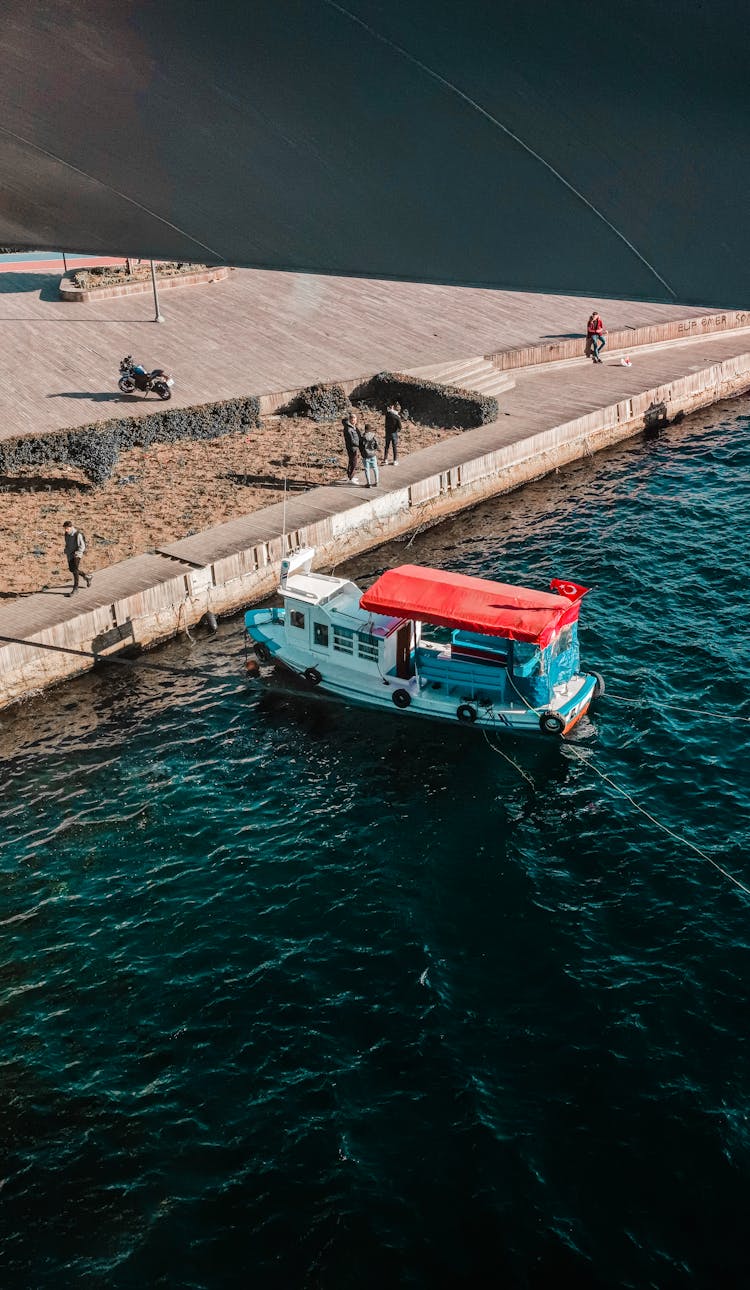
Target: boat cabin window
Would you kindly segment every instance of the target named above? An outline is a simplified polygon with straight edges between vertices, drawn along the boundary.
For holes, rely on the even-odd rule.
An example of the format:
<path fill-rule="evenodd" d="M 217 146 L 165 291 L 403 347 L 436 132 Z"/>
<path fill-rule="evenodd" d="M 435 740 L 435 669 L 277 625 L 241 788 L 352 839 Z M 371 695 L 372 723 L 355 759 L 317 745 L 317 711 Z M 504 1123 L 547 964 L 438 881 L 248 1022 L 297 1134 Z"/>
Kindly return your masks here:
<path fill-rule="evenodd" d="M 367 632 L 360 632 L 358 635 L 358 655 L 362 660 L 378 661 L 378 640 Z"/>
<path fill-rule="evenodd" d="M 314 622 L 314 641 L 315 645 L 327 648 L 329 643 L 329 632 L 328 625 L 320 622 Z"/>
<path fill-rule="evenodd" d="M 338 626 L 333 626 L 333 650 L 352 655 L 354 651 L 354 631 L 350 629 Z"/>
<path fill-rule="evenodd" d="M 304 629 L 305 625 L 305 616 L 303 612 L 298 610 L 291 610 L 290 615 L 290 625 L 295 628 Z"/>
<path fill-rule="evenodd" d="M 534 644 L 522 642 L 513 642 L 513 671 L 517 676 L 530 677 L 542 674 L 542 655 L 538 646 Z"/>

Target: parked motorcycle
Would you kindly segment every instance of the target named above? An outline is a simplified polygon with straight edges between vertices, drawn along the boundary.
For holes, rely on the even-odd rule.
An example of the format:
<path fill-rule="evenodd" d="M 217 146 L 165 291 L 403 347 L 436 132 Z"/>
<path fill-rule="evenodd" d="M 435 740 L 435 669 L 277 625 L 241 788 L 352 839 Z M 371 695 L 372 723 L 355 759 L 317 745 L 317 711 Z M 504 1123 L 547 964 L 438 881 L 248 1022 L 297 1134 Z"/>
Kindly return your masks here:
<path fill-rule="evenodd" d="M 134 363 L 132 356 L 127 356 L 120 361 L 120 369 L 121 375 L 118 381 L 118 386 L 122 393 L 128 394 L 140 391 L 147 394 L 151 391 L 155 392 L 161 400 L 167 400 L 171 398 L 171 388 L 174 384 L 174 380 L 171 375 L 162 369 L 154 369 L 148 373 L 141 363 Z"/>

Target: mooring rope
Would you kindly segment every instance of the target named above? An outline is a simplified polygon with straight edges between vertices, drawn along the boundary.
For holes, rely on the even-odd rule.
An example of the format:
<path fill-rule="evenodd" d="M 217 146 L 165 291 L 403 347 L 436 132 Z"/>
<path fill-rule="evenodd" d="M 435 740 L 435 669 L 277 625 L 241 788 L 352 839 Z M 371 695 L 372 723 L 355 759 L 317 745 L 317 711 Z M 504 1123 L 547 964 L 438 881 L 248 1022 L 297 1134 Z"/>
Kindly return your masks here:
<path fill-rule="evenodd" d="M 641 707 L 656 707 L 660 710 L 677 711 L 684 711 L 686 704 L 665 704 L 661 702 L 654 704 L 650 704 L 645 701 L 615 694 L 605 691 L 606 699 L 632 706 Z M 745 716 L 738 714 L 722 713 L 701 708 L 698 710 L 701 716 L 725 721 L 750 723 L 750 716 Z"/>
<path fill-rule="evenodd" d="M 174 665 L 149 662 L 140 657 L 128 658 L 115 654 L 107 654 L 44 643 L 39 641 L 0 635 L 0 643 L 21 645 L 30 648 L 74 656 L 102 663 L 134 667 L 183 676 L 198 676 L 226 680 L 225 674 L 198 667 L 181 667 Z"/>
<path fill-rule="evenodd" d="M 710 856 L 690 840 L 679 834 L 665 825 L 638 803 L 634 797 L 621 787 L 608 775 L 597 767 L 590 758 L 585 756 L 573 745 L 567 743 L 566 748 L 568 752 L 587 768 L 591 770 L 607 783 L 619 794 L 628 800 L 638 812 L 644 816 L 660 829 L 674 839 L 690 849 L 720 872 L 724 876 L 746 894 L 750 896 L 750 888 L 724 868 Z"/>
<path fill-rule="evenodd" d="M 177 622 L 177 631 L 179 634 L 180 624 L 180 619 L 184 612 L 186 604 L 190 598 L 187 595 L 179 607 Z M 195 644 L 195 639 L 190 632 L 186 616 L 185 617 L 184 625 L 187 638 L 191 643 L 191 645 Z"/>
<path fill-rule="evenodd" d="M 625 790 L 615 783 L 613 779 L 595 765 L 590 758 L 585 756 L 573 745 L 568 743 L 564 746 L 579 762 L 596 773 L 601 779 L 609 784 L 619 794 L 628 800 L 636 810 L 650 820 L 653 824 L 675 840 L 690 849 L 710 864 L 731 882 L 750 897 L 750 888 L 734 876 L 694 843 L 665 825 L 643 807 Z M 530 711 L 536 712 L 520 692 L 516 690 Z M 523 775 L 520 767 L 515 767 Z M 635 700 L 627 700 L 627 702 L 638 702 Z M 494 747 L 492 751 L 500 751 Z"/>
<path fill-rule="evenodd" d="M 530 786 L 535 793 L 536 791 L 536 785 L 532 778 L 520 767 L 516 761 L 493 744 L 490 739 L 485 728 L 481 727 L 482 733 L 490 749 L 509 763 Z M 493 713 L 493 721 L 495 720 Z"/>
<path fill-rule="evenodd" d="M 115 655 L 108 655 L 8 636 L 0 634 L 0 643 L 24 645 L 30 648 L 65 654 L 121 666 L 136 666 L 149 670 L 183 676 L 198 676 L 224 680 L 226 676 L 205 669 L 192 667 L 186 668 L 149 662 L 139 658 L 129 659 Z M 631 803 L 634 808 L 658 828 L 707 862 L 744 893 L 750 896 L 750 888 L 733 875 L 693 842 L 669 828 L 638 803 L 634 797 L 621 787 L 608 775 L 597 767 L 589 757 L 585 756 L 572 744 L 566 742 L 565 749 L 585 767 L 591 770 L 618 793 Z M 536 793 L 536 784 L 516 761 L 494 745 L 487 734 L 486 729 L 482 727 L 482 733 L 490 749 L 509 763 Z M 619 696 L 608 696 L 627 702 L 637 703 L 637 700 L 627 700 Z M 305 693 L 304 698 L 323 698 Z M 524 699 L 530 711 L 537 711 Z M 296 695 L 296 691 L 283 691 Z M 744 720 L 749 718 L 733 718 Z"/>

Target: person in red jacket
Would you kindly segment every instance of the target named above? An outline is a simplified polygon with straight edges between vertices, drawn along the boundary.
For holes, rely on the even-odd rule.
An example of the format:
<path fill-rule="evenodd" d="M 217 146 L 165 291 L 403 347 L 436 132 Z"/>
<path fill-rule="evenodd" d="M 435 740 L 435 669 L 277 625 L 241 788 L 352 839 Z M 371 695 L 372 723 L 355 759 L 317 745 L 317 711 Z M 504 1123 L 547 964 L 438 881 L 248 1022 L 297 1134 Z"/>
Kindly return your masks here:
<path fill-rule="evenodd" d="M 597 311 L 594 311 L 589 318 L 587 326 L 587 334 L 593 362 L 598 363 L 602 362 L 600 354 L 606 343 L 606 330 L 602 320 Z"/>

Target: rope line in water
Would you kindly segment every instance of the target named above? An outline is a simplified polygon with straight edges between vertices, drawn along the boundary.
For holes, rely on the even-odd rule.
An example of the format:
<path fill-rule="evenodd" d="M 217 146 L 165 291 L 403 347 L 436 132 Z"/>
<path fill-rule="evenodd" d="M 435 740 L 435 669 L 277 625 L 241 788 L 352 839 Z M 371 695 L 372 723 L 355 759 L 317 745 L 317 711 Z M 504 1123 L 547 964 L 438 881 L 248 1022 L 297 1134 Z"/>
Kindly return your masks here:
<path fill-rule="evenodd" d="M 586 757 L 570 744 L 566 746 L 569 753 L 585 766 L 590 769 L 606 782 L 619 794 L 624 797 L 643 815 L 660 829 L 671 837 L 690 849 L 714 867 L 724 876 L 746 894 L 750 897 L 750 888 L 725 869 L 709 855 L 688 839 L 678 834 L 656 818 L 636 801 L 627 791 L 623 789 L 608 775 L 597 767 L 590 759 Z"/>
<path fill-rule="evenodd" d="M 70 655 L 123 666 L 137 666 L 149 670 L 185 676 L 195 675 L 224 680 L 224 676 L 202 668 L 185 668 L 149 662 L 139 658 L 129 659 L 115 655 L 107 655 L 8 636 L 0 635 L 0 643 L 25 645 L 30 648 Z M 627 799 L 636 810 L 669 836 L 690 849 L 716 869 L 732 883 L 750 897 L 750 889 L 694 843 L 670 829 L 639 804 L 633 797 L 571 744 L 567 744 L 566 748 L 576 759 L 606 782 L 620 795 Z M 532 789 L 536 792 L 536 785 L 529 775 L 508 755 L 494 745 L 483 728 L 482 733 L 490 749 L 505 760 L 528 782 Z M 636 704 L 638 700 L 630 700 L 620 696 L 608 696 L 619 701 Z M 750 720 L 750 718 L 736 718 L 726 717 L 725 719 Z M 536 710 L 524 700 L 531 711 Z M 720 717 L 725 714 L 713 714 Z"/>
<path fill-rule="evenodd" d="M 482 733 L 490 749 L 511 765 L 518 773 L 531 787 L 534 792 L 536 792 L 536 785 L 532 778 L 519 766 L 517 762 L 492 743 L 487 733 L 486 729 L 482 727 Z"/>
<path fill-rule="evenodd" d="M 750 723 L 750 716 L 735 714 L 722 713 L 709 710 L 697 709 L 701 716 L 733 722 L 737 721 Z M 607 690 L 605 694 L 606 699 L 632 706 L 641 707 L 656 707 L 656 704 L 650 704 L 645 701 L 609 693 Z M 666 704 L 658 702 L 658 710 L 664 710 L 679 711 L 684 710 L 685 704 Z"/>
<path fill-rule="evenodd" d="M 134 667 L 182 676 L 194 676 L 221 679 L 226 679 L 224 674 L 199 667 L 181 667 L 174 665 L 149 662 L 140 657 L 128 658 L 115 654 L 105 654 L 8 636 L 0 635 L 0 643 L 23 645 L 29 648 L 70 655 L 91 660 L 95 662 Z"/>

